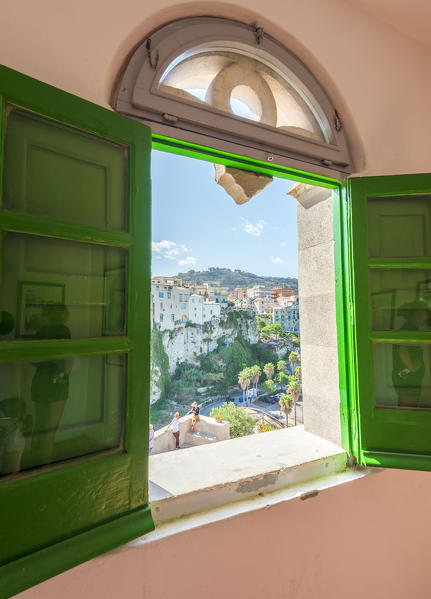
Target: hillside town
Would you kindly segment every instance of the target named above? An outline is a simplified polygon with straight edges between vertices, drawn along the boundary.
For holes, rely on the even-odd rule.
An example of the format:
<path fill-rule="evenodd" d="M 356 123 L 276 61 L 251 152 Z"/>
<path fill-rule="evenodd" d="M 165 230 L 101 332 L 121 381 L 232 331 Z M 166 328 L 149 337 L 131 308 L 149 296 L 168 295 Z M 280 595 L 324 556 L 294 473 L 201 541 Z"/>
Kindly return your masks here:
<path fill-rule="evenodd" d="M 218 319 L 223 311 L 231 309 L 247 311 L 269 319 L 274 324 L 280 324 L 284 331 L 299 335 L 299 307 L 297 291 L 294 287 L 277 286 L 270 288 L 263 285 L 256 285 L 247 289 L 238 287 L 229 292 L 228 288 L 222 286 L 216 281 L 199 284 L 187 283 L 180 279 L 172 277 L 152 277 L 152 325 L 157 327 L 161 330 L 171 330 L 188 322 L 201 325 L 214 319 Z"/>

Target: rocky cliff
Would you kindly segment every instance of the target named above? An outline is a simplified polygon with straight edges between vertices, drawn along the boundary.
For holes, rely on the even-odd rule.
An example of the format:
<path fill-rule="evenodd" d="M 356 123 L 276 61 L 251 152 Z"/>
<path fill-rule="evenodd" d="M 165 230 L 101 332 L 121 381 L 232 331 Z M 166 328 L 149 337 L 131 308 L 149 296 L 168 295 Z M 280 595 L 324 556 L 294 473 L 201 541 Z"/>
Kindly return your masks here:
<path fill-rule="evenodd" d="M 161 331 L 157 329 L 153 330 L 152 351 L 151 396 L 151 404 L 160 398 L 164 378 L 169 374 L 174 374 L 178 363 L 187 362 L 199 365 L 199 355 L 211 353 L 221 343 L 230 345 L 236 338 L 239 333 L 248 341 L 253 344 L 258 343 L 259 339 L 255 316 L 247 312 L 234 310 L 221 315 L 221 318 L 214 318 L 209 322 L 202 325 L 193 324 L 189 322 L 172 330 Z"/>

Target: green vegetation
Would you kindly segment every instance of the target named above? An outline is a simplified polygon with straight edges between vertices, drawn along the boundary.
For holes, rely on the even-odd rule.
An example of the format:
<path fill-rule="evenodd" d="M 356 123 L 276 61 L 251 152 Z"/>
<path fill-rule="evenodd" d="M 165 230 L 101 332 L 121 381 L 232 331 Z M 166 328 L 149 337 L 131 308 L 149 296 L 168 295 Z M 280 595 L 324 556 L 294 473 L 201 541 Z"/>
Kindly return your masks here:
<path fill-rule="evenodd" d="M 230 426 L 230 437 L 233 438 L 244 436 L 251 434 L 255 425 L 253 418 L 249 415 L 245 409 L 236 406 L 231 402 L 226 402 L 221 406 L 211 409 L 210 416 L 214 418 L 220 418 L 228 422 Z"/>
<path fill-rule="evenodd" d="M 165 399 L 169 386 L 171 377 L 169 371 L 169 359 L 164 347 L 162 338 L 162 334 L 160 330 L 154 327 L 151 337 L 151 359 L 153 364 L 158 368 L 159 372 L 158 379 L 153 381 L 161 391 L 161 399 Z"/>
<path fill-rule="evenodd" d="M 286 333 L 280 324 L 276 323 L 277 324 L 273 324 L 267 325 L 262 328 L 260 332 L 262 339 L 272 339 L 277 340 L 281 339 L 286 338 Z"/>
<path fill-rule="evenodd" d="M 289 374 L 288 376 L 284 371 L 279 371 L 276 378 L 277 382 L 281 385 L 284 385 L 288 383 Z"/>
<path fill-rule="evenodd" d="M 275 430 L 276 430 L 275 427 L 270 426 L 272 425 L 264 424 L 259 424 L 258 427 L 257 432 L 260 433 L 269 432 Z"/>
<path fill-rule="evenodd" d="M 264 365 L 263 369 L 267 378 L 268 379 L 272 379 L 272 377 L 274 373 L 275 370 L 274 365 L 272 362 L 269 362 Z"/>
<path fill-rule="evenodd" d="M 271 379 L 267 379 L 262 385 L 263 390 L 264 388 L 265 393 L 270 395 L 271 394 L 275 392 L 276 388 L 276 386 L 273 380 Z"/>

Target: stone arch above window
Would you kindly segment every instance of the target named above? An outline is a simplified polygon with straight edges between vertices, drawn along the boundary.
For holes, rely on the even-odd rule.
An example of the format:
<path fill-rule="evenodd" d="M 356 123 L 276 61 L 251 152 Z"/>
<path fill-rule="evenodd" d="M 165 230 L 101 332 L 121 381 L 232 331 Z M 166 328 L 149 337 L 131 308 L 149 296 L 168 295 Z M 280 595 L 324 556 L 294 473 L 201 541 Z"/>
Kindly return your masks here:
<path fill-rule="evenodd" d="M 228 20 L 210 17 L 194 17 L 173 22 L 156 31 L 139 46 L 128 63 L 119 85 L 113 105 L 116 110 L 151 124 L 154 132 L 187 141 L 192 141 L 216 148 L 243 154 L 262 160 L 269 160 L 310 171 L 330 174 L 352 172 L 352 167 L 347 143 L 339 114 L 318 81 L 298 58 L 259 28 Z"/>

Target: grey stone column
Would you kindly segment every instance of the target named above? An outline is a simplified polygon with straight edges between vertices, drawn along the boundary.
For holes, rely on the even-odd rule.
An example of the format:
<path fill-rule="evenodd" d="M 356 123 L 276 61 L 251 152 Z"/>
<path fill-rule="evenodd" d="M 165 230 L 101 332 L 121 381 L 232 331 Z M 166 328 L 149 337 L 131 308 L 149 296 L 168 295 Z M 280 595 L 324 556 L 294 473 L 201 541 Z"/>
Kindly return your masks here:
<path fill-rule="evenodd" d="M 305 429 L 340 445 L 339 388 L 335 300 L 334 247 L 332 202 L 332 191 L 298 182 L 287 193 L 298 200 L 298 273 L 301 347 L 301 360 L 303 384 L 304 419 Z"/>

